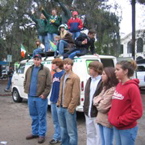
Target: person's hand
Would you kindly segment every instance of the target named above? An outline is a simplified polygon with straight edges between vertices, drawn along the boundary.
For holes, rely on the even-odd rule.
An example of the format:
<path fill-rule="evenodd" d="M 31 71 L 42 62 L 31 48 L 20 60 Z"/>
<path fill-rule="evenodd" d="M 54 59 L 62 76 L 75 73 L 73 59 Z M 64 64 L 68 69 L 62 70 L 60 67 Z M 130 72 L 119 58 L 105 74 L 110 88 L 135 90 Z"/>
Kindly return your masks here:
<path fill-rule="evenodd" d="M 97 53 L 93 54 L 93 55 L 98 57 L 99 55 Z"/>
<path fill-rule="evenodd" d="M 33 14 L 36 12 L 33 10 L 30 12 Z"/>
<path fill-rule="evenodd" d="M 87 39 L 86 39 L 82 41 L 82 44 L 87 44 L 88 43 Z"/>
<path fill-rule="evenodd" d="M 46 97 L 44 95 L 40 95 L 41 100 L 42 99 L 45 99 Z"/>
<path fill-rule="evenodd" d="M 40 6 L 39 9 L 40 11 L 44 10 L 43 6 Z"/>
<path fill-rule="evenodd" d="M 51 23 L 54 23 L 56 21 L 54 20 L 50 20 Z"/>

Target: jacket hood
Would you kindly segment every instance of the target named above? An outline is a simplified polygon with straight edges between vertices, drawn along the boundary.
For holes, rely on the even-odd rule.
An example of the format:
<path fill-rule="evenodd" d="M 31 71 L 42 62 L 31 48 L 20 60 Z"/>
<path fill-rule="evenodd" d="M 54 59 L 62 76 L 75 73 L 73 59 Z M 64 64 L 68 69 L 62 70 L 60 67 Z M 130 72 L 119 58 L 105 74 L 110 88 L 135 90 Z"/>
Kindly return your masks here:
<path fill-rule="evenodd" d="M 80 38 L 85 39 L 89 37 L 84 33 L 81 33 L 79 37 L 82 37 Z"/>
<path fill-rule="evenodd" d="M 124 85 L 135 84 L 137 87 L 139 84 L 139 79 L 132 79 L 124 83 Z"/>

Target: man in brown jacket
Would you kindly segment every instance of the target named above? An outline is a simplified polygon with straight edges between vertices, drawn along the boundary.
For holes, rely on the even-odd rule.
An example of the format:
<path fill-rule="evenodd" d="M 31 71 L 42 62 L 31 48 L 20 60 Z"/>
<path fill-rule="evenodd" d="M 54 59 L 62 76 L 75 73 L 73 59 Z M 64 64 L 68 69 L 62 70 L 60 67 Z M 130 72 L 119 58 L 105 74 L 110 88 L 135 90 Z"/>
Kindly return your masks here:
<path fill-rule="evenodd" d="M 36 54 L 34 57 L 34 65 L 33 65 L 27 69 L 29 70 L 26 71 L 24 83 L 24 90 L 28 95 L 28 102 L 29 112 L 32 119 L 32 125 L 31 123 L 32 129 L 32 134 L 28 135 L 26 138 L 27 140 L 35 138 L 38 138 L 38 143 L 42 143 L 45 141 L 46 129 L 47 128 L 46 121 L 47 108 L 48 102 L 47 97 L 50 91 L 51 87 L 51 75 L 49 69 L 45 67 L 41 64 L 42 61 L 41 56 L 40 54 Z"/>
<path fill-rule="evenodd" d="M 78 140 L 77 127 L 76 116 L 76 112 L 75 110 L 78 105 L 79 105 L 80 101 L 80 79 L 76 74 L 72 72 L 73 60 L 72 60 L 68 58 L 64 59 L 64 69 L 66 72 L 62 77 L 60 82 L 60 86 L 59 97 L 57 104 L 58 108 L 58 113 L 59 121 L 61 129 L 61 137 L 62 145 L 78 145 Z"/>

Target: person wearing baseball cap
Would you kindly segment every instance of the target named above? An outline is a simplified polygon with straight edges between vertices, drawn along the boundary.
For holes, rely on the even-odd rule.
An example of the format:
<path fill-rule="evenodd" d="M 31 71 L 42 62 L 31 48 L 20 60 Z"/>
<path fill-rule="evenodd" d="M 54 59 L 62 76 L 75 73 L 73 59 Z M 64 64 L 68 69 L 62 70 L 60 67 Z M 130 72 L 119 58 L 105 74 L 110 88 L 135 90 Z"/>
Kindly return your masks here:
<path fill-rule="evenodd" d="M 31 125 L 32 129 L 32 133 L 30 135 L 26 136 L 26 140 L 35 139 L 33 138 L 38 138 L 38 143 L 42 143 L 45 141 L 45 137 L 47 129 L 46 119 L 48 102 L 47 97 L 49 95 L 51 87 L 51 76 L 49 68 L 45 67 L 42 63 L 41 65 L 42 59 L 42 58 L 40 54 L 37 54 L 33 56 L 33 60 L 34 64 L 28 68 L 25 75 L 24 86 L 24 90 L 28 95 L 28 101 L 29 113 L 32 119 L 32 123 Z"/>
<path fill-rule="evenodd" d="M 72 17 L 69 19 L 67 24 L 68 26 L 69 31 L 73 34 L 73 38 L 74 40 L 80 35 L 80 31 L 83 27 L 83 23 L 81 19 L 79 18 L 78 17 L 78 12 L 77 11 L 73 11 L 72 13 Z"/>

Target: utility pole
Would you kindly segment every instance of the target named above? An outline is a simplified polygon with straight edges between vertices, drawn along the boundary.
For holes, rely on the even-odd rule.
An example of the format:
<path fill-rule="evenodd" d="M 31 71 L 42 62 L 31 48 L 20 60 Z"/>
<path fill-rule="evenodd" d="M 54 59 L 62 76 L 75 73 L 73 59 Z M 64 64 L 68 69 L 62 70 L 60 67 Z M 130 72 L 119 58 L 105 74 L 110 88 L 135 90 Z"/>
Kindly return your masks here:
<path fill-rule="evenodd" d="M 132 0 L 131 2 L 132 6 L 132 56 L 134 60 L 135 58 L 135 22 L 136 14 L 135 16 L 136 12 L 134 11 L 136 11 L 135 7 L 136 3 L 136 0 Z"/>

